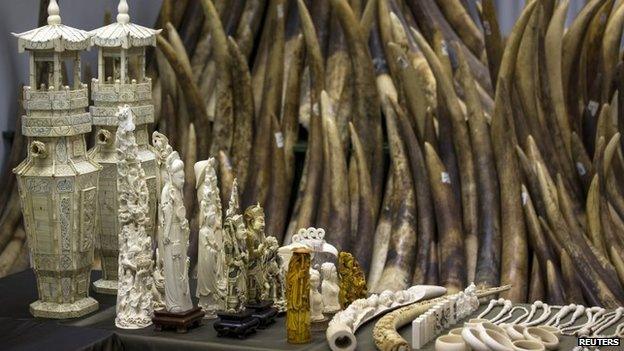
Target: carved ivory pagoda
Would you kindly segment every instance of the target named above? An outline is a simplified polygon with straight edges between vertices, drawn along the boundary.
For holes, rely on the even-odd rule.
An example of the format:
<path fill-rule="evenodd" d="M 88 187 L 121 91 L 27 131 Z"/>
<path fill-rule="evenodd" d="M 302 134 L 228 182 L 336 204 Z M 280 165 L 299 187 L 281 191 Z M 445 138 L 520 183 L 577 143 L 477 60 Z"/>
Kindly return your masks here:
<path fill-rule="evenodd" d="M 103 278 L 93 283 L 95 290 L 101 293 L 116 294 L 117 290 L 119 245 L 118 240 L 119 225 L 118 216 L 117 168 L 120 161 L 116 153 L 115 138 L 118 121 L 116 116 L 119 106 L 128 105 L 135 117 L 135 134 L 138 147 L 138 158 L 145 173 L 149 194 L 149 220 L 146 226 L 147 233 L 154 239 L 156 213 L 159 189 L 158 180 L 158 171 L 154 149 L 148 142 L 148 125 L 154 121 L 154 108 L 152 104 L 151 79 L 145 76 L 145 47 L 156 45 L 156 35 L 161 31 L 148 28 L 131 23 L 126 0 L 120 0 L 118 8 L 117 22 L 91 31 L 91 43 L 98 48 L 98 78 L 92 80 L 91 92 L 94 105 L 90 107 L 93 123 L 96 127 L 96 146 L 89 151 L 90 156 L 104 168 L 99 177 L 98 197 L 99 207 L 99 222 L 97 235 L 102 261 Z M 134 69 L 129 69 L 132 62 Z"/>
<path fill-rule="evenodd" d="M 62 25 L 57 0 L 51 0 L 48 9 L 47 25 L 16 35 L 20 52 L 28 51 L 30 60 L 29 85 L 24 87 L 23 97 L 26 114 L 22 119 L 22 132 L 28 139 L 28 156 L 14 171 L 17 177 L 22 209 L 34 270 L 36 275 L 39 300 L 30 304 L 30 311 L 35 317 L 56 318 L 69 318 L 78 317 L 97 310 L 98 302 L 88 296 L 94 249 L 94 235 L 96 219 L 98 175 L 101 167 L 87 155 L 84 135 L 91 131 L 91 118 L 86 109 L 88 102 L 87 86 L 80 81 L 80 53 L 90 46 L 88 32 Z M 62 67 L 64 63 L 69 63 L 69 74 L 65 75 Z"/>

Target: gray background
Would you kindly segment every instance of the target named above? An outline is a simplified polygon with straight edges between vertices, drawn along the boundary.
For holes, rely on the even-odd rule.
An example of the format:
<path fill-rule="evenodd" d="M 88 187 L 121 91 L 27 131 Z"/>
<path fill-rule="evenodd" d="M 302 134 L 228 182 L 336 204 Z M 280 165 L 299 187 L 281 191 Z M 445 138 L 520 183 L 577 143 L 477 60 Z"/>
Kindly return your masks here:
<path fill-rule="evenodd" d="M 17 41 L 10 32 L 20 32 L 35 28 L 38 16 L 39 0 L 0 0 L 0 127 L 0 131 L 13 130 L 17 107 L 18 85 L 27 81 L 28 69 L 28 61 L 26 55 L 17 54 Z M 60 4 L 62 20 L 64 24 L 86 30 L 91 30 L 102 25 L 105 11 L 110 11 L 115 17 L 118 0 L 60 0 Z M 151 27 L 154 23 L 161 5 L 161 0 L 128 0 L 130 7 L 130 13 L 132 21 L 139 24 Z M 525 0 L 496 0 L 499 18 L 503 32 L 508 33 L 524 4 Z M 83 56 L 83 66 L 90 64 L 92 68 L 92 72 L 96 72 L 96 60 L 95 49 Z M 573 16 L 582 6 L 585 0 L 571 0 L 570 15 Z M 4 161 L 9 146 L 6 141 L 0 140 L 0 165 Z"/>

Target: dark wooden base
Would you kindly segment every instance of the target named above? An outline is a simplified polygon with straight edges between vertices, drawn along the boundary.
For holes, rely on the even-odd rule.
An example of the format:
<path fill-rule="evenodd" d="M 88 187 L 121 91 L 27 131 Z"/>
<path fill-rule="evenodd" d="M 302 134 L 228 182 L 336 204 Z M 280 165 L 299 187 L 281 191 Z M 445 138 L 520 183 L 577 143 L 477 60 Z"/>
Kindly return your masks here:
<path fill-rule="evenodd" d="M 260 324 L 259 319 L 252 316 L 252 312 L 248 309 L 238 313 L 217 312 L 219 318 L 213 325 L 219 337 L 236 337 L 240 339 L 243 339 L 255 332 Z"/>
<path fill-rule="evenodd" d="M 178 313 L 172 313 L 165 310 L 154 311 L 154 316 L 152 320 L 157 331 L 168 330 L 172 329 L 179 333 L 186 333 L 191 328 L 200 326 L 202 324 L 202 320 L 205 314 L 200 307 L 196 307 L 186 312 Z"/>
<path fill-rule="evenodd" d="M 273 307 L 273 300 L 267 300 L 265 301 L 261 301 L 257 303 L 253 304 L 246 304 L 247 309 L 251 311 L 253 317 L 258 319 L 260 323 L 257 329 L 265 329 L 269 326 L 275 322 L 275 318 L 278 314 L 278 310 Z"/>

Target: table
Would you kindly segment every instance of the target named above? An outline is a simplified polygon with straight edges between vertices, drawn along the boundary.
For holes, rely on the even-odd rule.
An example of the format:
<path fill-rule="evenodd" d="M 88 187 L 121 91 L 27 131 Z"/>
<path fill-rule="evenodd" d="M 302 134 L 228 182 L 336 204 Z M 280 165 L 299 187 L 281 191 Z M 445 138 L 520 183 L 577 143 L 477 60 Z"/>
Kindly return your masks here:
<path fill-rule="evenodd" d="M 313 333 L 311 343 L 303 345 L 291 345 L 286 342 L 285 317 L 278 317 L 274 325 L 244 340 L 217 337 L 211 320 L 205 320 L 202 327 L 190 330 L 187 334 L 178 334 L 174 332 L 156 332 L 153 327 L 137 330 L 124 330 L 116 328 L 114 324 L 116 296 L 97 294 L 92 290 L 90 295 L 100 302 L 99 310 L 80 319 L 64 320 L 50 320 L 34 318 L 29 314 L 29 304 L 37 298 L 35 278 L 33 271 L 28 270 L 0 279 L 0 349 L 5 350 L 34 350 L 38 351 L 69 350 L 169 350 L 175 349 L 194 350 L 303 350 L 308 351 L 329 350 L 324 331 Z M 376 318 L 360 328 L 356 334 L 358 342 L 358 350 L 375 350 L 372 333 Z M 572 350 L 576 345 L 576 338 L 563 336 L 561 350 Z M 411 343 L 411 324 L 400 329 L 401 335 Z M 95 270 L 92 274 L 92 282 L 100 277 L 100 272 Z M 423 350 L 433 350 L 432 342 Z M 478 315 L 484 306 L 472 316 Z M 490 314 L 495 314 L 499 310 L 495 309 Z"/>

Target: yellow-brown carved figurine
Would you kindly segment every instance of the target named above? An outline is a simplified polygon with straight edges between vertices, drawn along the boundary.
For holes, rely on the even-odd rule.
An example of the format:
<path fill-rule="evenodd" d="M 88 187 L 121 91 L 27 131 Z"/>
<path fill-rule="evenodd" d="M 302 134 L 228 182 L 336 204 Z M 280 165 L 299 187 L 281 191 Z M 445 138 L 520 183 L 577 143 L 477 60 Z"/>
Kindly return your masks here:
<path fill-rule="evenodd" d="M 309 272 L 310 266 L 310 250 L 303 248 L 298 248 L 293 250 L 293 255 L 290 260 L 288 268 L 286 293 L 287 297 L 287 314 L 286 318 L 287 334 L 287 339 L 288 343 L 297 344 L 310 343 L 311 337 L 310 300 L 309 302 L 310 278 Z"/>
<path fill-rule="evenodd" d="M 339 301 L 342 309 L 346 309 L 352 302 L 358 299 L 367 297 L 367 287 L 364 274 L 359 264 L 352 254 L 345 252 L 340 252 L 339 254 L 338 271 L 340 279 L 340 284 Z"/>

